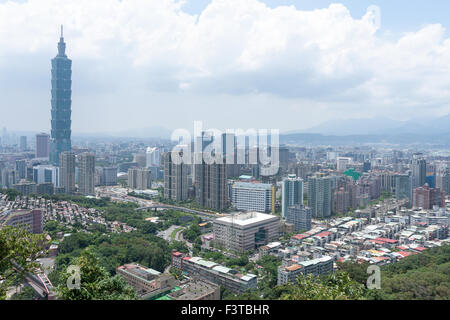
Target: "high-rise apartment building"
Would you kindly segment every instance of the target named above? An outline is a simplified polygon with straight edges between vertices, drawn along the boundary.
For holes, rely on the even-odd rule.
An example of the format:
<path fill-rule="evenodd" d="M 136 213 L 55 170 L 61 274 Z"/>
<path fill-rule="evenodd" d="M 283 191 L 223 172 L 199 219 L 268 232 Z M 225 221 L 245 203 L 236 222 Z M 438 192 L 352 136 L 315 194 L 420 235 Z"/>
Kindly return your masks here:
<path fill-rule="evenodd" d="M 303 203 L 303 196 L 304 198 L 303 191 L 304 193 L 303 186 L 303 181 L 301 178 L 297 178 L 295 174 L 289 174 L 288 177 L 283 180 L 282 185 L 282 217 L 285 218 L 286 216 L 287 209 L 289 206 L 302 205 Z"/>
<path fill-rule="evenodd" d="M 450 193 L 450 173 L 448 169 L 446 168 L 443 170 L 439 171 L 436 177 L 436 187 L 440 188 L 446 195 L 449 195 Z"/>
<path fill-rule="evenodd" d="M 50 136 L 45 133 L 41 133 L 36 135 L 36 144 L 35 157 L 38 158 L 49 158 L 50 142 Z"/>
<path fill-rule="evenodd" d="M 149 167 L 159 167 L 160 165 L 160 160 L 161 156 L 160 149 L 155 147 L 151 148 L 152 147 L 148 147 L 146 153 L 146 166 Z"/>
<path fill-rule="evenodd" d="M 87 195 L 95 195 L 94 186 L 95 164 L 95 154 L 86 152 L 82 153 L 78 156 L 78 190 L 80 194 Z"/>
<path fill-rule="evenodd" d="M 303 205 L 294 205 L 296 206 L 291 206 L 287 208 L 286 217 L 286 222 L 294 225 L 294 232 L 307 231 L 311 229 L 312 209 Z"/>
<path fill-rule="evenodd" d="M 129 187 L 133 189 L 142 190 L 151 189 L 152 181 L 151 172 L 149 169 L 145 168 L 130 168 L 128 171 L 128 183 Z"/>
<path fill-rule="evenodd" d="M 73 152 L 65 151 L 60 154 L 59 159 L 59 169 L 60 183 L 60 187 L 64 188 L 64 192 L 67 194 L 73 194 L 75 190 L 75 155 Z"/>
<path fill-rule="evenodd" d="M 221 211 L 225 210 L 228 206 L 226 168 L 226 163 L 218 163 L 208 164 L 202 159 L 200 164 L 195 164 L 195 192 L 197 204 L 203 207 Z"/>
<path fill-rule="evenodd" d="M 72 70 L 71 72 L 72 61 L 67 56 L 65 52 L 66 46 L 63 36 L 63 30 L 61 25 L 61 36 L 58 45 L 58 54 L 52 61 L 52 88 L 51 92 L 52 96 L 51 103 L 51 133 L 50 156 L 50 162 L 58 166 L 61 152 L 72 151 L 71 142 L 71 86 L 72 82 L 71 80 Z"/>
<path fill-rule="evenodd" d="M 337 171 L 342 172 L 346 171 L 348 167 L 352 160 L 350 157 L 337 157 L 337 161 L 336 159 L 337 165 Z"/>
<path fill-rule="evenodd" d="M 412 188 L 414 189 L 420 187 L 422 187 L 426 182 L 426 175 L 427 167 L 426 160 L 419 154 L 415 154 L 417 155 L 414 155 L 411 163 L 412 179 Z"/>
<path fill-rule="evenodd" d="M 312 210 L 312 216 L 316 218 L 326 218 L 331 216 L 332 196 L 332 188 L 331 179 L 328 177 L 322 177 L 317 176 L 308 178 L 308 205 Z"/>
<path fill-rule="evenodd" d="M 169 199 L 175 201 L 182 201 L 187 200 L 188 196 L 188 165 L 182 162 L 176 164 L 173 160 L 173 150 L 164 154 L 164 198 Z M 182 157 L 182 152 L 180 152 L 179 156 Z"/>
<path fill-rule="evenodd" d="M 16 160 L 16 171 L 16 180 L 19 181 L 22 179 L 26 179 L 26 168 L 27 168 L 26 164 L 26 160 Z"/>
<path fill-rule="evenodd" d="M 395 195 L 398 200 L 404 199 L 408 198 L 411 202 L 412 198 L 412 177 L 406 174 L 402 175 L 398 174 L 395 178 Z"/>
<path fill-rule="evenodd" d="M 112 186 L 117 185 L 118 181 L 117 175 L 118 173 L 118 168 L 116 167 L 102 167 L 100 171 L 100 185 L 108 186 Z"/>
<path fill-rule="evenodd" d="M 32 168 L 33 170 L 33 176 L 32 174 L 33 179 L 32 179 L 36 184 L 51 183 L 55 186 L 53 187 L 59 187 L 60 180 L 59 175 L 59 168 L 57 167 L 52 166 L 48 165 L 39 165 Z"/>
<path fill-rule="evenodd" d="M 427 185 L 417 188 L 413 190 L 413 207 L 417 208 L 421 208 L 426 210 L 433 209 L 433 206 L 445 207 L 445 196 L 443 192 L 438 188 L 431 188 Z"/>

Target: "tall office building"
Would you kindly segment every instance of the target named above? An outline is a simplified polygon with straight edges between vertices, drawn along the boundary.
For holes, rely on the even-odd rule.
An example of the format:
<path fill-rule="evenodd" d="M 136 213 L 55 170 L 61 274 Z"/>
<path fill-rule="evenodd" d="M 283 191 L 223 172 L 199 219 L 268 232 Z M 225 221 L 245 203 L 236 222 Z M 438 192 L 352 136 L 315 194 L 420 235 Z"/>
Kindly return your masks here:
<path fill-rule="evenodd" d="M 82 153 L 78 156 L 78 188 L 79 193 L 86 195 L 95 195 L 94 186 L 95 164 L 95 154 L 86 152 Z"/>
<path fill-rule="evenodd" d="M 60 187 L 63 187 L 66 194 L 73 194 L 75 190 L 75 155 L 73 152 L 65 151 L 60 154 L 59 161 Z"/>
<path fill-rule="evenodd" d="M 288 177 L 283 180 L 282 185 L 282 217 L 285 218 L 286 216 L 287 208 L 291 206 L 298 205 L 303 205 L 303 179 L 297 178 L 295 174 L 289 174 Z"/>
<path fill-rule="evenodd" d="M 26 151 L 27 149 L 27 137 L 25 136 L 21 136 L 20 139 L 20 150 L 22 151 Z"/>
<path fill-rule="evenodd" d="M 417 155 L 414 155 L 411 163 L 412 179 L 412 188 L 414 189 L 420 187 L 422 187 L 426 182 L 426 160 L 419 154 L 415 154 Z"/>
<path fill-rule="evenodd" d="M 51 92 L 52 96 L 51 103 L 52 107 L 51 112 L 52 117 L 51 122 L 51 133 L 50 156 L 50 161 L 55 165 L 59 165 L 59 155 L 63 152 L 72 150 L 71 143 L 71 72 L 72 61 L 67 56 L 65 52 L 66 46 L 63 36 L 63 30 L 61 25 L 61 36 L 58 45 L 58 54 L 52 61 L 52 88 Z"/>
<path fill-rule="evenodd" d="M 233 205 L 237 210 L 248 211 L 252 211 L 264 213 L 270 213 L 275 207 L 275 201 L 276 193 L 275 186 L 270 184 L 241 182 L 237 182 L 232 185 L 231 200 Z"/>
<path fill-rule="evenodd" d="M 326 218 L 331 216 L 332 196 L 332 188 L 331 179 L 328 177 L 320 177 L 317 176 L 308 178 L 308 205 L 312 210 L 312 216 L 316 218 Z"/>
<path fill-rule="evenodd" d="M 183 163 L 177 164 L 173 162 L 172 157 L 172 151 L 164 154 L 164 198 L 169 199 L 176 201 L 182 201 L 187 200 L 188 196 L 188 174 L 187 176 L 188 169 L 188 165 Z"/>
<path fill-rule="evenodd" d="M 41 133 L 36 135 L 36 148 L 35 157 L 38 158 L 49 158 L 50 142 L 50 136 L 45 133 Z"/>

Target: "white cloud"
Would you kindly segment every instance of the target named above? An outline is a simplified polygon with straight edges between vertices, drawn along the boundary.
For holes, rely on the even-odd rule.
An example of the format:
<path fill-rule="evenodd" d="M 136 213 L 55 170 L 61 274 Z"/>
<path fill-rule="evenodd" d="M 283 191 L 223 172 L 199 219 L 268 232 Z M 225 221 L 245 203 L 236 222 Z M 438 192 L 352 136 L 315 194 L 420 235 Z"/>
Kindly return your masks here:
<path fill-rule="evenodd" d="M 55 55 L 60 23 L 64 23 L 69 55 L 79 67 L 73 74 L 84 82 L 73 85 L 80 90 L 77 94 L 103 89 L 114 88 L 122 92 L 129 86 L 149 91 L 205 96 L 225 95 L 272 96 L 287 113 L 297 109 L 303 116 L 309 105 L 321 105 L 321 115 L 314 115 L 316 121 L 322 116 L 324 121 L 340 116 L 340 111 L 344 109 L 347 115 L 387 115 L 393 117 L 404 117 L 408 114 L 436 112 L 450 112 L 450 40 L 444 38 L 444 29 L 440 24 L 426 26 L 416 32 L 402 35 L 394 42 L 380 36 L 370 13 L 359 19 L 353 18 L 347 8 L 340 4 L 333 4 L 329 8 L 311 11 L 301 11 L 292 6 L 268 7 L 257 0 L 213 0 L 198 17 L 182 11 L 183 2 L 172 0 L 80 0 L 72 1 L 50 0 L 29 0 L 23 3 L 8 2 L 0 4 L 0 84 L 5 84 L 21 59 Z M 288 128 L 293 129 L 293 121 Z"/>

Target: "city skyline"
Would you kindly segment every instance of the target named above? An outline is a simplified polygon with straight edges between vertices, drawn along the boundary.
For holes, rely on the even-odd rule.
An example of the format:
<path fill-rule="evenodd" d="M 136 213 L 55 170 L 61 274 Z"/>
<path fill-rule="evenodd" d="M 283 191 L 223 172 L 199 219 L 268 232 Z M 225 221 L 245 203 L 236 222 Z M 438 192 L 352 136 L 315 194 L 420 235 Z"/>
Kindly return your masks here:
<path fill-rule="evenodd" d="M 380 1 L 381 25 L 377 27 L 370 12 L 366 13 L 369 3 L 352 4 L 347 1 L 332 5 L 327 1 L 319 1 L 313 5 L 297 1 L 248 1 L 244 3 L 218 0 L 194 4 L 190 1 L 184 4 L 173 1 L 123 2 L 112 0 L 88 5 L 78 2 L 72 6 L 77 9 L 73 15 L 66 4 L 60 4 L 54 9 L 58 14 L 46 17 L 40 28 L 33 27 L 39 22 L 27 14 L 32 10 L 43 10 L 53 3 L 49 0 L 37 2 L 33 0 L 16 3 L 0 2 L 0 11 L 7 17 L 19 14 L 29 18 L 20 26 L 14 21 L 3 20 L 17 36 L 10 36 L 7 43 L 1 42 L 0 69 L 0 109 L 11 116 L 7 123 L 0 120 L 0 126 L 13 130 L 26 127 L 33 131 L 47 131 L 46 123 L 50 85 L 48 78 L 47 59 L 52 54 L 59 25 L 64 23 L 71 46 L 68 54 L 75 59 L 73 80 L 74 84 L 73 133 L 92 133 L 117 132 L 149 128 L 190 128 L 194 120 L 203 120 L 209 127 L 278 128 L 283 132 L 307 130 L 320 124 L 350 118 L 376 118 L 406 120 L 438 117 L 450 113 L 448 64 L 450 55 L 447 25 L 438 6 L 448 7 L 442 0 L 433 10 L 426 11 L 421 19 L 417 19 L 418 4 L 414 2 L 406 12 L 400 4 L 390 5 L 385 1 Z M 110 20 L 97 9 L 107 3 Z M 271 21 L 274 30 L 269 30 L 261 21 Z M 134 25 L 124 21 L 134 17 Z M 399 17 L 400 23 L 392 22 L 395 16 Z M 18 94 L 25 88 L 29 95 Z M 123 122 L 124 110 L 129 121 Z"/>

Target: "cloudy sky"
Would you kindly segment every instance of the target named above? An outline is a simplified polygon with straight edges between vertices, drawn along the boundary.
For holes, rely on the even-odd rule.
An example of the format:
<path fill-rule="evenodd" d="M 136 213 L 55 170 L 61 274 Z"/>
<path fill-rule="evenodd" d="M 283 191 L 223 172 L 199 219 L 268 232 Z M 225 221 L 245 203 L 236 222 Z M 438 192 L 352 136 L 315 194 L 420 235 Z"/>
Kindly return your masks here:
<path fill-rule="evenodd" d="M 440 116 L 450 113 L 450 2 L 446 0 L 423 1 L 407 0 L 360 0 L 335 2 L 326 0 L 121 0 L 36 0 L 8 1 L 0 0 L 0 126 L 13 130 L 50 131 L 50 61 L 56 54 L 59 37 L 59 26 L 63 23 L 68 56 L 73 60 L 72 128 L 74 133 L 117 132 L 150 127 L 185 128 L 192 130 L 194 120 L 202 120 L 205 127 L 230 128 L 276 128 L 282 131 L 308 129 L 326 121 L 353 118 L 387 118 L 401 120 Z M 380 16 L 367 8 L 376 4 L 380 9 Z"/>

